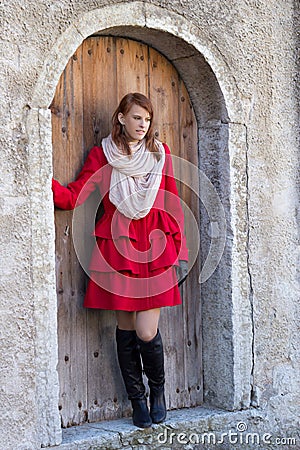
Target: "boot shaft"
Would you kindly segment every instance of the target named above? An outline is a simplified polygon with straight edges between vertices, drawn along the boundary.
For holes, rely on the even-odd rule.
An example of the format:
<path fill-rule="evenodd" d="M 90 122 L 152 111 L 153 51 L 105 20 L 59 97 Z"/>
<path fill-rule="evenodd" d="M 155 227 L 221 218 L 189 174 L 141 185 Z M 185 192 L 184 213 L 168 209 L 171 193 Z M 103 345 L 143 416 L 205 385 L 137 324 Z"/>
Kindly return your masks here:
<path fill-rule="evenodd" d="M 144 397 L 145 393 L 145 387 L 143 383 L 141 359 L 135 330 L 122 330 L 117 327 L 116 332 L 117 354 L 120 368 L 128 396 L 130 400 Z"/>
<path fill-rule="evenodd" d="M 142 358 L 144 371 L 148 379 L 148 383 L 150 388 L 150 413 L 153 423 L 160 423 L 164 421 L 167 413 L 164 391 L 165 376 L 164 369 L 164 362 L 163 345 L 159 329 L 157 335 L 149 342 L 145 342 L 139 339 L 137 339 L 139 345 Z"/>
<path fill-rule="evenodd" d="M 142 359 L 144 371 L 148 379 L 150 389 L 151 388 L 156 388 L 158 389 L 163 387 L 165 380 L 164 363 L 164 359 L 163 344 L 160 332 L 158 330 L 156 335 L 151 341 L 147 342 L 140 340 L 142 339 L 137 338 L 138 343 Z"/>

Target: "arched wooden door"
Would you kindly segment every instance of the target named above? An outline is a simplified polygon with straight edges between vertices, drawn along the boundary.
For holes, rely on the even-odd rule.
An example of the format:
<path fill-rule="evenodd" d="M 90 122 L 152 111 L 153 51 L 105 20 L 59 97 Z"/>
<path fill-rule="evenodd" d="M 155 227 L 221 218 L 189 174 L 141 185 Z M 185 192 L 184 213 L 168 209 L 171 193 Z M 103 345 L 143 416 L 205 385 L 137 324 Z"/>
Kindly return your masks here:
<path fill-rule="evenodd" d="M 109 133 L 112 113 L 125 93 L 136 91 L 143 93 L 151 98 L 156 112 L 156 128 L 159 139 L 168 143 L 173 153 L 197 164 L 197 138 L 196 121 L 186 88 L 172 64 L 153 48 L 133 40 L 113 37 L 94 36 L 86 39 L 70 60 L 60 79 L 52 105 L 53 147 L 54 177 L 65 184 L 73 180 L 80 170 L 90 148 L 101 143 L 101 139 Z M 59 405 L 63 427 L 85 422 L 117 418 L 127 414 L 130 408 L 122 382 L 116 358 L 114 337 L 115 333 L 115 317 L 112 311 L 83 310 L 82 304 L 87 278 L 77 259 L 72 242 L 72 212 L 55 210 L 58 313 L 58 342 L 60 394 Z M 198 276 L 198 265 L 197 261 L 182 291 L 184 301 L 182 306 L 163 309 L 160 326 L 165 345 L 167 405 L 170 409 L 200 405 L 202 400 L 201 323 Z M 178 186 L 185 201 L 198 216 L 198 200 L 185 186 Z M 93 202 L 92 198 L 84 206 L 88 215 Z M 87 243 L 92 230 L 87 227 L 85 234 Z"/>

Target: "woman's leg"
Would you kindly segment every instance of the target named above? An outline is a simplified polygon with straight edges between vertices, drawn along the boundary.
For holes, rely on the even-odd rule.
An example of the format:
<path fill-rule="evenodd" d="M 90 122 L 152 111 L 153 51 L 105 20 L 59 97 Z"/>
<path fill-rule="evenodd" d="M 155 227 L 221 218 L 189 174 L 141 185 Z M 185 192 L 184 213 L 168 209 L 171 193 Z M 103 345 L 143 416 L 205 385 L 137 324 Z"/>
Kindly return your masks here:
<path fill-rule="evenodd" d="M 135 330 L 136 313 L 135 312 L 125 311 L 116 311 L 116 315 L 117 323 L 118 328 L 122 330 Z"/>
<path fill-rule="evenodd" d="M 116 311 L 116 315 L 117 323 L 118 328 L 122 330 L 136 330 L 138 337 L 144 341 L 149 341 L 153 339 L 157 333 L 158 325 L 160 314 L 160 309 L 160 308 L 143 311 L 134 312 L 122 311 Z"/>
<path fill-rule="evenodd" d="M 158 329 L 158 325 L 160 310 L 158 309 L 152 309 L 154 310 L 136 312 L 136 330 L 138 338 L 137 339 L 139 345 L 145 373 L 148 379 L 148 383 L 150 388 L 150 415 L 154 423 L 159 423 L 166 419 L 166 407 L 164 391 L 165 376 L 164 369 L 164 362 L 163 345 L 160 333 Z"/>
<path fill-rule="evenodd" d="M 133 421 L 135 425 L 142 427 L 147 427 L 151 422 L 158 423 L 162 422 L 166 416 L 166 408 L 164 392 L 164 385 L 165 381 L 164 366 L 163 343 L 158 329 L 158 325 L 160 314 L 160 308 L 149 310 L 135 312 L 117 311 L 117 322 L 118 326 L 116 331 L 118 355 L 119 363 L 128 395 L 133 407 Z M 145 396 L 145 389 L 142 380 L 142 370 L 140 360 L 141 353 L 145 373 L 148 379 L 150 390 L 150 415 L 149 417 Z M 137 347 L 138 342 L 140 353 Z"/>
<path fill-rule="evenodd" d="M 135 327 L 138 338 L 143 341 L 148 342 L 152 340 L 156 336 L 158 328 L 158 324 L 160 315 L 160 308 L 153 309 L 144 311 L 137 311 L 136 314 Z"/>
<path fill-rule="evenodd" d="M 133 411 L 132 419 L 134 424 L 139 427 L 144 428 L 151 426 L 152 422 L 149 412 L 145 395 L 145 387 L 143 383 L 141 359 L 137 339 L 135 328 L 135 313 L 129 313 L 125 311 L 117 311 L 117 318 L 116 338 L 117 348 L 117 352 L 119 364 L 129 400 L 131 400 Z"/>

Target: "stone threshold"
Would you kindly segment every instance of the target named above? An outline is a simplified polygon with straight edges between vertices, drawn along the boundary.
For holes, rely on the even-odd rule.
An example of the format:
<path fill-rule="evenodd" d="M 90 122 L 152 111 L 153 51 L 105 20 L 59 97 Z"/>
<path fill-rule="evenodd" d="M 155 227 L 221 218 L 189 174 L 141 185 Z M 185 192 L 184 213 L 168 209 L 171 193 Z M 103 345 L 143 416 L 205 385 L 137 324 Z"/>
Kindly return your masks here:
<path fill-rule="evenodd" d="M 116 420 L 90 423 L 65 429 L 62 432 L 62 442 L 59 446 L 51 447 L 57 450 L 82 450 L 137 449 L 142 450 L 151 449 L 219 449 L 223 450 L 235 448 L 241 448 L 235 444 L 232 448 L 233 440 L 239 439 L 241 444 L 248 431 L 255 432 L 256 425 L 264 421 L 260 410 L 254 409 L 232 412 L 204 407 L 196 407 L 170 411 L 164 424 L 155 425 L 147 429 L 139 429 L 132 424 L 131 418 L 124 418 Z M 243 450 L 254 447 L 244 442 L 242 446 Z M 265 448 L 259 445 L 254 448 Z"/>

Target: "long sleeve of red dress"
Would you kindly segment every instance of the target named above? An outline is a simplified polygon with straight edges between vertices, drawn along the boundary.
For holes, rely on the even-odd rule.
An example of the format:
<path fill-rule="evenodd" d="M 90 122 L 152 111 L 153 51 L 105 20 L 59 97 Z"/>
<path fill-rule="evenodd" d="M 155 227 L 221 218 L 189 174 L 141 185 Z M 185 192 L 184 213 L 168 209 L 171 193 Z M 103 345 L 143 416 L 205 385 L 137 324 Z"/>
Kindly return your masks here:
<path fill-rule="evenodd" d="M 98 147 L 92 147 L 81 171 L 75 181 L 69 183 L 66 187 L 62 185 L 55 179 L 52 180 L 52 188 L 55 207 L 66 210 L 71 210 L 83 203 L 101 182 L 102 174 L 101 168 L 102 164 L 101 158 L 101 154 Z"/>

